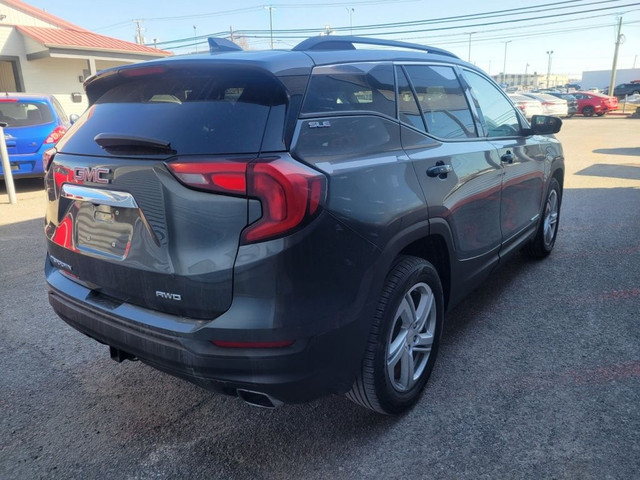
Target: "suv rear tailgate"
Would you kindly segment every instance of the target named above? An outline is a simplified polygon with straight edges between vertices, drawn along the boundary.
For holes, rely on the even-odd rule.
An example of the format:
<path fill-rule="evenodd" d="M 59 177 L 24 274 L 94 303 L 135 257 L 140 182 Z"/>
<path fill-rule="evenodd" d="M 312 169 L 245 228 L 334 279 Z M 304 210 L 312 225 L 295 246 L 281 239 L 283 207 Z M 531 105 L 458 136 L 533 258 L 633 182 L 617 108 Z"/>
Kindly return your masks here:
<path fill-rule="evenodd" d="M 226 310 L 231 303 L 232 271 L 241 232 L 247 223 L 248 199 L 189 190 L 179 183 L 167 170 L 163 163 L 146 160 L 119 160 L 96 164 L 96 159 L 73 155 L 57 154 L 46 178 L 48 204 L 45 229 L 52 263 L 77 281 L 98 292 L 123 301 L 193 318 L 213 318 Z M 77 181 L 84 175 L 99 181 L 109 180 L 109 184 Z"/>

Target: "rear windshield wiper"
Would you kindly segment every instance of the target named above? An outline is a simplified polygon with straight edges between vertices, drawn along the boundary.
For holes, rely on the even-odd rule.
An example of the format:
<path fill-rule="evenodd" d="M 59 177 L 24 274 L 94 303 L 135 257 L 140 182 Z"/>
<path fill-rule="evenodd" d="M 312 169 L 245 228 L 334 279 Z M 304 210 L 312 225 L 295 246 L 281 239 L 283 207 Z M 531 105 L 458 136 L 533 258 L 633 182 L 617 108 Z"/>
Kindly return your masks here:
<path fill-rule="evenodd" d="M 144 137 L 140 137 L 122 134 L 112 133 L 100 133 L 94 137 L 94 141 L 101 147 L 110 153 L 129 154 L 169 154 L 174 155 L 178 152 L 171 148 L 170 142 L 159 139 Z"/>

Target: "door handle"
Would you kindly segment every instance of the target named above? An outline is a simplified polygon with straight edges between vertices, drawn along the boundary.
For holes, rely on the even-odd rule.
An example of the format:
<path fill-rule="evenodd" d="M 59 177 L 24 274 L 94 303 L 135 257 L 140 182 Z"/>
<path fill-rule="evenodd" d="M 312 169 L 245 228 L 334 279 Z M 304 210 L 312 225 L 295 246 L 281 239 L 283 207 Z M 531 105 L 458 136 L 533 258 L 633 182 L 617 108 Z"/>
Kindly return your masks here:
<path fill-rule="evenodd" d="M 430 177 L 436 177 L 445 178 L 452 170 L 451 165 L 440 164 L 442 165 L 431 166 L 427 170 L 427 175 Z"/>
<path fill-rule="evenodd" d="M 507 150 L 507 152 L 501 156 L 501 160 L 502 162 L 512 164 L 514 160 L 514 156 L 511 151 Z"/>

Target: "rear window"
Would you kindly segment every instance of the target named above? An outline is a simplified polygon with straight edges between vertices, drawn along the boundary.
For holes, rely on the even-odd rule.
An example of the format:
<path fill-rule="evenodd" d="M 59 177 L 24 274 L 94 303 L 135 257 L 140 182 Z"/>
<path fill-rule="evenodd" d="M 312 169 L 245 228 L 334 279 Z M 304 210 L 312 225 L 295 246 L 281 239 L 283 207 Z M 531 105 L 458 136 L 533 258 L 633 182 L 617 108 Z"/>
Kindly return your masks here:
<path fill-rule="evenodd" d="M 50 106 L 45 103 L 29 101 L 2 101 L 0 104 L 0 122 L 7 123 L 7 127 L 19 127 L 41 125 L 51 123 L 54 119 Z"/>
<path fill-rule="evenodd" d="M 381 64 L 359 63 L 318 67 L 314 69 L 306 94 L 302 110 L 302 114 L 328 115 L 349 112 L 370 112 L 377 113 L 391 117 L 395 117 L 395 93 L 393 69 L 390 64 Z"/>
<path fill-rule="evenodd" d="M 253 70 L 227 68 L 171 71 L 160 74 L 125 79 L 105 92 L 76 124 L 61 146 L 62 152 L 86 154 L 104 152 L 93 140 L 98 133 L 148 138 L 167 142 L 179 154 L 229 154 L 256 153 L 260 151 L 265 130 L 282 140 L 287 97 L 283 86 L 276 78 L 266 73 Z"/>

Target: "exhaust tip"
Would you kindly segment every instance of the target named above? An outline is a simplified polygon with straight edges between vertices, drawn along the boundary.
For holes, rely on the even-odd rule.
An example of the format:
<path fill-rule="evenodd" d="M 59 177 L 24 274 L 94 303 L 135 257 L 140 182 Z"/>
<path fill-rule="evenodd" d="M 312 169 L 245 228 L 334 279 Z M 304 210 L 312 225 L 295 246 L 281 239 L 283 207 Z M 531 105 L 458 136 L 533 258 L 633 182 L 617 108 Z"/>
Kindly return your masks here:
<path fill-rule="evenodd" d="M 274 409 L 280 407 L 284 403 L 262 392 L 258 392 L 242 389 L 238 389 L 237 392 L 238 397 L 248 404 L 254 406 L 264 408 Z"/>
<path fill-rule="evenodd" d="M 136 356 L 111 346 L 110 347 L 110 355 L 111 359 L 119 363 L 123 362 L 124 360 L 137 361 L 138 359 Z"/>

